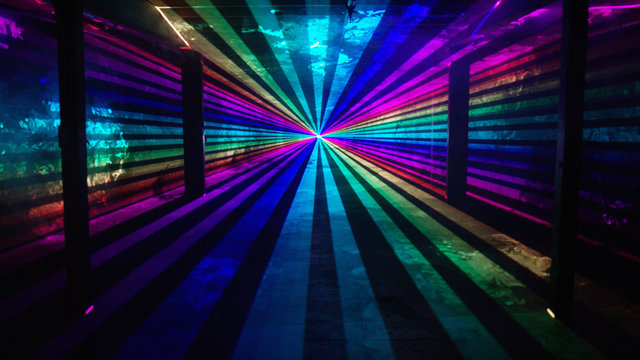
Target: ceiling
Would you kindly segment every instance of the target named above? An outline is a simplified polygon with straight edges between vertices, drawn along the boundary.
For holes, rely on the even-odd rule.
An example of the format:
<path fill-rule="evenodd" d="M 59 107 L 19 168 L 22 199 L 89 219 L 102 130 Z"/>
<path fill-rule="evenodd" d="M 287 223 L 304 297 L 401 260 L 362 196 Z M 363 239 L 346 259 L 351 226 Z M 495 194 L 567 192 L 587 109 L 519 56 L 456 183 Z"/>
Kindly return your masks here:
<path fill-rule="evenodd" d="M 84 0 L 86 10 L 131 28 L 155 33 L 179 46 L 194 48 L 210 61 L 215 71 L 236 82 L 253 95 L 259 97 L 302 126 L 301 132 L 328 133 L 365 115 L 385 112 L 385 106 L 398 98 L 411 99 L 427 91 L 425 84 L 444 85 L 450 64 L 462 58 L 470 58 L 475 61 L 499 51 L 513 43 L 538 34 L 545 29 L 552 28 L 558 33 L 561 1 L 533 0 L 357 0 L 350 15 L 346 5 L 350 0 L 315 0 L 309 1 L 271 0 Z M 27 6 L 32 2 L 25 0 L 20 3 Z"/>
<path fill-rule="evenodd" d="M 521 54 L 526 47 L 513 45 L 543 37 L 560 37 L 561 0 L 312 0 L 84 0 L 85 10 L 132 29 L 153 34 L 175 45 L 194 49 L 208 59 L 214 71 L 239 84 L 246 90 L 287 115 L 290 121 L 301 125 L 301 132 L 324 133 L 334 131 L 365 116 L 370 117 L 384 112 L 401 99 L 407 104 L 429 91 L 429 83 L 435 88 L 446 86 L 448 71 L 452 62 L 464 59 L 477 64 L 500 61 Z M 639 6 L 630 0 L 616 0 L 614 6 L 607 0 L 591 0 L 591 9 Z M 23 0 L 19 2 L 0 0 L 22 8 L 49 6 L 50 0 Z M 346 4 L 355 3 L 350 15 Z"/>
<path fill-rule="evenodd" d="M 541 7 L 549 5 L 550 1 L 478 0 L 410 0 L 400 1 L 378 0 L 358 0 L 350 17 L 345 1 L 288 1 L 152 0 L 152 4 L 179 35 L 183 44 L 199 51 L 223 70 L 269 101 L 287 109 L 287 113 L 301 120 L 315 133 L 326 132 L 364 107 L 366 102 L 400 87 L 430 69 L 433 75 L 424 77 L 425 81 L 440 74 L 432 69 L 444 61 L 450 62 L 501 34 L 496 32 L 505 27 L 514 27 L 512 23 Z"/>

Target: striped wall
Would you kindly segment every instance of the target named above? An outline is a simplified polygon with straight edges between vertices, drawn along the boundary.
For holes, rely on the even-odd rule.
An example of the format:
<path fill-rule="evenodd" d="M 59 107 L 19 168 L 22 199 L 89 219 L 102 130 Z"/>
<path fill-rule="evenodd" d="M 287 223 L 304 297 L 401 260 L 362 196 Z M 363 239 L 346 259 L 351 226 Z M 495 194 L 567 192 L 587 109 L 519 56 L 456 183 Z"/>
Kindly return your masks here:
<path fill-rule="evenodd" d="M 3 235 L 0 241 L 0 250 L 10 248 L 63 227 L 62 214 L 61 154 L 58 146 L 59 106 L 56 52 L 55 23 L 33 19 L 27 13 L 1 8 L 0 15 L 3 29 L 10 30 L 0 40 L 3 45 L 0 49 L 0 222 L 0 231 Z"/>
<path fill-rule="evenodd" d="M 559 27 L 555 26 L 473 64 L 471 70 L 468 174 L 467 183 L 469 196 L 536 222 L 551 226 L 553 213 L 557 116 L 560 57 Z M 638 126 L 637 122 L 638 86 L 638 49 L 633 40 L 638 36 L 638 25 L 631 14 L 591 10 L 588 46 L 583 141 L 583 172 L 581 182 L 580 237 L 584 240 L 611 248 L 633 258 L 639 248 L 630 239 L 638 236 L 637 217 L 637 177 L 638 157 Z"/>
<path fill-rule="evenodd" d="M 555 171 L 555 160 L 558 114 L 558 96 L 560 57 L 559 27 L 555 26 L 551 31 L 526 39 L 471 65 L 470 84 L 469 136 L 467 194 L 472 197 L 541 223 L 550 224 L 553 211 Z"/>
<path fill-rule="evenodd" d="M 90 217 L 95 217 L 179 186 L 182 182 L 182 132 L 180 71 L 177 66 L 129 42 L 120 39 L 100 29 L 101 20 L 88 15 L 85 30 L 87 113 L 87 153 Z M 14 21 L 22 29 L 21 36 L 3 51 L 3 94 L 2 153 L 2 216 L 0 222 L 0 229 L 10 235 L 0 243 L 2 248 L 10 247 L 62 229 L 63 219 L 60 151 L 57 142 L 57 128 L 59 124 L 59 113 L 55 29 L 55 23 L 46 18 L 33 17 L 17 11 L 3 11 L 3 19 Z"/>
<path fill-rule="evenodd" d="M 183 160 L 181 75 L 179 67 L 162 58 L 104 32 L 88 23 L 85 37 L 86 67 L 86 93 L 89 110 L 87 114 L 87 153 L 90 217 L 94 217 L 154 195 L 158 195 L 183 183 Z"/>
<path fill-rule="evenodd" d="M 617 18 L 605 10 L 591 11 L 592 23 L 589 29 L 589 41 L 587 51 L 587 64 L 583 142 L 583 166 L 581 184 L 581 233 L 588 239 L 595 239 L 614 249 L 625 256 L 639 258 L 640 246 L 637 241 L 640 237 L 639 213 L 640 155 L 640 46 L 636 40 L 640 35 L 640 26 L 634 13 L 619 14 Z"/>

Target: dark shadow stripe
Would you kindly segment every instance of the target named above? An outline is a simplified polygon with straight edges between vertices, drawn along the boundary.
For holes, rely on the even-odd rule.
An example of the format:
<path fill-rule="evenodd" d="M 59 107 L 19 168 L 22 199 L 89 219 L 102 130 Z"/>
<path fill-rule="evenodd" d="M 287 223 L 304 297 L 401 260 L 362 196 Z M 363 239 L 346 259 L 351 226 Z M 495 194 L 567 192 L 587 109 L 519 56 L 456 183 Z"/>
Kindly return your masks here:
<path fill-rule="evenodd" d="M 97 97 L 103 97 L 106 99 L 114 99 L 105 94 L 96 94 L 101 93 L 109 92 L 118 94 L 120 96 L 135 98 L 171 105 L 176 107 L 181 106 L 181 99 L 172 98 L 159 94 L 148 92 L 143 90 L 130 87 L 128 85 L 115 83 L 92 77 L 88 77 L 86 84 L 87 93 L 93 101 Z M 180 92 L 177 92 L 173 89 L 169 90 L 163 89 L 155 84 L 151 87 L 171 93 L 180 98 Z M 99 73 L 110 76 L 114 76 L 119 80 L 127 80 L 122 77 L 112 73 L 98 71 Z M 136 78 L 135 80 L 128 80 L 140 84 L 140 78 Z M 138 111 L 142 113 L 147 113 L 147 111 Z M 88 120 L 92 117 L 89 114 Z M 119 96 L 115 99 L 121 99 Z M 91 103 L 98 103 L 92 101 Z"/>
<path fill-rule="evenodd" d="M 67 310 L 67 294 L 64 288 L 61 288 L 52 293 L 52 294 L 24 311 L 20 312 L 18 316 L 14 316 L 0 323 L 0 335 L 2 339 L 2 346 L 1 355 L 3 359 L 25 359 L 29 353 L 42 346 L 49 340 L 69 325 Z"/>
<path fill-rule="evenodd" d="M 599 314 L 584 303 L 579 300 L 575 300 L 573 305 L 572 328 L 578 336 L 583 338 L 596 348 L 612 359 L 622 359 L 629 358 L 630 354 L 637 353 L 637 348 L 638 338 L 617 326 L 604 316 Z"/>
<path fill-rule="evenodd" d="M 368 277 L 387 330 L 393 349 L 398 359 L 421 359 L 432 358 L 451 359 L 463 358 L 433 312 L 424 299 L 390 246 L 332 158 L 327 154 L 332 172 L 361 256 Z"/>
<path fill-rule="evenodd" d="M 116 117 L 96 116 L 92 116 L 91 121 L 97 123 L 106 123 L 128 125 L 143 125 L 151 127 L 162 128 L 177 128 L 182 129 L 182 122 L 174 122 L 158 120 L 153 120 L 132 118 Z"/>
<path fill-rule="evenodd" d="M 318 153 L 313 220 L 310 251 L 310 258 L 304 340 L 303 359 L 346 359 L 346 340 L 343 321 L 338 281 L 328 209 L 320 149 Z"/>

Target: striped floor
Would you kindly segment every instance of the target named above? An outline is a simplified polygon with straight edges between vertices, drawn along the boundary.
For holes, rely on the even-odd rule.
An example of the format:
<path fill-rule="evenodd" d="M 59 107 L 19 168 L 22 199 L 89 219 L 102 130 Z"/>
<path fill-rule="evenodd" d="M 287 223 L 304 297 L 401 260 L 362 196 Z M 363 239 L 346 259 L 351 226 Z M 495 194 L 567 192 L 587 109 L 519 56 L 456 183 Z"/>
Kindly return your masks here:
<path fill-rule="evenodd" d="M 546 257 L 468 215 L 458 211 L 401 176 L 392 173 L 361 154 L 326 140 L 311 139 L 290 144 L 207 177 L 207 195 L 190 202 L 168 202 L 162 212 L 134 226 L 125 223 L 93 236 L 97 246 L 92 256 L 95 299 L 93 312 L 67 325 L 60 314 L 64 304 L 64 272 L 60 269 L 41 276 L 1 299 L 3 337 L 8 358 L 65 358 L 166 359 L 189 358 L 230 359 L 485 359 L 604 358 L 602 350 L 548 316 L 542 291 L 549 264 Z"/>

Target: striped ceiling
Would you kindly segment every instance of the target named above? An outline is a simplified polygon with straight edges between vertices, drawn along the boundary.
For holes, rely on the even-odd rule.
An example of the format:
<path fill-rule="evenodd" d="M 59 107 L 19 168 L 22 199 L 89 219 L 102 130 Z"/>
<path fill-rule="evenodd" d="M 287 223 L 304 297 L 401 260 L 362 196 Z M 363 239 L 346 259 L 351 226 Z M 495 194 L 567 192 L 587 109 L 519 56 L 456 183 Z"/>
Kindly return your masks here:
<path fill-rule="evenodd" d="M 525 31 L 533 23 L 538 29 L 549 21 L 557 20 L 559 13 L 552 5 L 542 17 L 536 10 L 550 1 L 458 0 L 454 1 L 420 0 L 391 1 L 387 0 L 358 0 L 350 16 L 346 1 L 287 1 L 153 0 L 153 4 L 180 37 L 184 45 L 199 51 L 217 67 L 217 71 L 282 112 L 305 133 L 323 134 L 350 129 L 361 123 L 410 105 L 402 103 L 401 99 L 416 99 L 426 92 L 442 85 L 442 78 L 450 63 L 471 52 L 491 45 L 491 40 L 508 32 Z"/>

